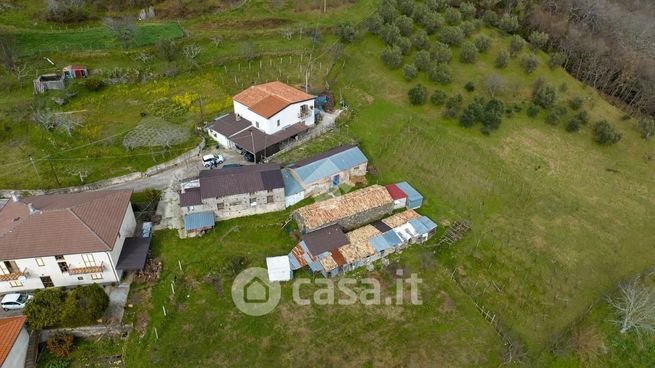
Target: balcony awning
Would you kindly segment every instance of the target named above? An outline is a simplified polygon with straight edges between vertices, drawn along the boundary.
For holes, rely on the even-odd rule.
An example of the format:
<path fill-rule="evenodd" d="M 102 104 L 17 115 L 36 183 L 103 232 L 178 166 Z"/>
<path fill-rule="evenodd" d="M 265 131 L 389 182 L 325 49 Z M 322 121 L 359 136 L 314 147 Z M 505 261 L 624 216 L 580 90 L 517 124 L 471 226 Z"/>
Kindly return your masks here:
<path fill-rule="evenodd" d="M 150 247 L 151 237 L 133 237 L 129 238 L 126 238 L 118 261 L 116 267 L 117 270 L 121 270 L 132 271 L 141 270 L 144 268 L 149 249 Z"/>

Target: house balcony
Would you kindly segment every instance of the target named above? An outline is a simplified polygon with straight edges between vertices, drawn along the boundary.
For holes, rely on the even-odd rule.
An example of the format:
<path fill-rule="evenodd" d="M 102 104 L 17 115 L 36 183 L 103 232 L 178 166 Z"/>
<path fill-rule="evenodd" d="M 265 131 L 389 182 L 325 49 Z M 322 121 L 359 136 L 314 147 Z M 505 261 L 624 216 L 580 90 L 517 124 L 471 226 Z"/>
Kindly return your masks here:
<path fill-rule="evenodd" d="M 104 264 L 100 262 L 100 265 L 92 266 L 86 266 L 78 267 L 70 266 L 69 264 L 68 273 L 71 275 L 92 274 L 90 273 L 102 273 L 104 270 Z"/>
<path fill-rule="evenodd" d="M 28 277 L 29 275 L 27 271 L 23 270 L 24 271 L 14 272 L 7 274 L 0 275 L 0 281 L 13 281 L 17 280 L 21 277 Z"/>

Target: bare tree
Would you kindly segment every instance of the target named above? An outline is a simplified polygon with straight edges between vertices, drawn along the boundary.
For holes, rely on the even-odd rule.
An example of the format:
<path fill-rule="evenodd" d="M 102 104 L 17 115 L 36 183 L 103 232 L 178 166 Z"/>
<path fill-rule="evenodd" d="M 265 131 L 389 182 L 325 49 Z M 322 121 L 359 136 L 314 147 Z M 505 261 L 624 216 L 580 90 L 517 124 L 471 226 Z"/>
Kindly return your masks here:
<path fill-rule="evenodd" d="M 287 40 L 291 40 L 293 36 L 294 32 L 294 31 L 290 29 L 286 29 L 281 32 L 282 37 Z"/>
<path fill-rule="evenodd" d="M 83 125 L 83 123 L 81 119 L 69 113 L 62 113 L 60 114 L 56 114 L 54 119 L 56 128 L 60 128 L 66 132 L 70 136 L 72 136 L 72 131 L 76 128 Z"/>
<path fill-rule="evenodd" d="M 219 47 L 222 45 L 223 41 L 223 37 L 219 36 L 213 36 L 215 37 L 211 37 L 210 39 L 213 45 L 218 48 Z"/>
<path fill-rule="evenodd" d="M 22 87 L 23 83 L 23 78 L 27 76 L 28 74 L 28 68 L 27 64 L 23 64 L 19 65 L 17 64 L 12 70 L 18 82 L 20 87 Z"/>
<path fill-rule="evenodd" d="M 138 61 L 144 64 L 149 64 L 151 60 L 152 62 L 153 57 L 151 54 L 143 51 L 142 51 L 133 56 L 134 60 Z"/>
<path fill-rule="evenodd" d="M 506 87 L 506 80 L 501 76 L 497 74 L 491 74 L 484 79 L 483 84 L 485 88 L 488 92 L 492 98 L 495 98 L 497 94 L 501 93 Z"/>
<path fill-rule="evenodd" d="M 655 293 L 636 278 L 621 285 L 619 289 L 620 292 L 618 298 L 609 298 L 608 302 L 615 310 L 619 317 L 618 320 L 612 321 L 620 326 L 620 332 L 625 333 L 630 330 L 634 329 L 637 333 L 643 331 L 650 335 L 655 335 Z"/>
<path fill-rule="evenodd" d="M 56 128 L 56 124 L 55 115 L 52 111 L 46 108 L 37 107 L 33 109 L 32 116 L 32 120 L 40 126 L 46 130 L 51 131 Z"/>
<path fill-rule="evenodd" d="M 114 36 L 121 44 L 124 49 L 128 49 L 130 41 L 134 38 L 136 31 L 136 27 L 133 18 L 128 16 L 123 17 L 109 18 L 105 18 L 104 23 L 105 25 Z"/>
<path fill-rule="evenodd" d="M 65 169 L 65 172 L 70 175 L 79 177 L 81 183 L 84 183 L 85 179 L 89 176 L 89 171 L 87 168 L 79 167 L 70 167 Z"/>

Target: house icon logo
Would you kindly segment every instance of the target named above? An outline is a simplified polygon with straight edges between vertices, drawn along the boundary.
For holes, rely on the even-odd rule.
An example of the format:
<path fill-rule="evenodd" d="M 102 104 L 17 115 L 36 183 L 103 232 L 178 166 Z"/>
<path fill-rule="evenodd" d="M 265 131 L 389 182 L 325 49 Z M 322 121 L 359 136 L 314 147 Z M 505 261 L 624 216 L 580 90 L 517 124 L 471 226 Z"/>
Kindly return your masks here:
<path fill-rule="evenodd" d="M 275 282 L 272 283 L 268 281 L 268 275 L 267 270 L 263 268 L 253 267 L 245 270 L 238 274 L 233 283 L 231 290 L 233 302 L 238 309 L 244 313 L 253 316 L 261 316 L 269 313 L 276 307 L 280 300 L 281 295 L 279 283 Z"/>

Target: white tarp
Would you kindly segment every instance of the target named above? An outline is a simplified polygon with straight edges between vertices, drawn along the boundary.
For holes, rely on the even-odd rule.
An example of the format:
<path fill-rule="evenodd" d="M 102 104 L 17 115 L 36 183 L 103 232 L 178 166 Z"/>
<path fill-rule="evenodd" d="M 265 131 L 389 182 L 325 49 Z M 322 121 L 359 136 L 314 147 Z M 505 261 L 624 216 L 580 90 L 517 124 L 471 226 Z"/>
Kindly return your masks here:
<path fill-rule="evenodd" d="M 267 257 L 266 260 L 269 280 L 270 282 L 279 281 L 288 281 L 292 279 L 292 274 L 291 267 L 288 256 L 278 256 L 276 257 Z"/>

